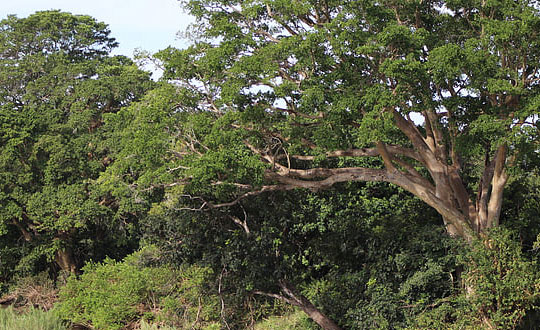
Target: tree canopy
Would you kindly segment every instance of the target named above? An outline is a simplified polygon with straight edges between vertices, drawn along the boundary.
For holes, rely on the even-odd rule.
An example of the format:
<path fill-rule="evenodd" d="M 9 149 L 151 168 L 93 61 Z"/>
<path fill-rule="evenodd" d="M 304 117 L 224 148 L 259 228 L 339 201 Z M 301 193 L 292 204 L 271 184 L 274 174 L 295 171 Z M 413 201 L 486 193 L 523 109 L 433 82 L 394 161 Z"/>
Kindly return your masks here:
<path fill-rule="evenodd" d="M 503 193 L 509 174 L 538 155 L 538 70 L 540 47 L 537 31 L 540 26 L 539 13 L 534 1 L 205 1 L 184 1 L 185 6 L 199 21 L 192 29 L 193 45 L 185 50 L 167 49 L 155 55 L 163 62 L 166 78 L 178 85 L 191 101 L 177 106 L 173 112 L 180 116 L 194 115 L 179 125 L 170 148 L 178 154 L 189 153 L 189 157 L 179 157 L 171 163 L 178 177 L 192 187 L 211 187 L 201 201 L 202 208 L 230 205 L 246 197 L 265 191 L 301 188 L 324 189 L 342 181 L 384 181 L 397 185 L 417 196 L 440 213 L 449 233 L 469 239 L 499 223 Z M 374 158 L 370 166 L 360 166 L 358 158 Z"/>
<path fill-rule="evenodd" d="M 57 11 L 44 11 L 22 19 L 11 15 L 0 23 L 0 234 L 16 228 L 23 239 L 35 246 L 35 258 L 45 255 L 57 262 L 64 270 L 74 271 L 78 265 L 72 251 L 73 243 L 96 235 L 105 240 L 107 230 L 114 229 L 108 234 L 123 232 L 112 222 L 115 212 L 107 203 L 106 198 L 93 188 L 91 183 L 108 164 L 107 149 L 102 128 L 102 114 L 113 112 L 135 100 L 150 86 L 149 74 L 138 69 L 130 59 L 120 56 L 110 58 L 109 53 L 117 44 L 111 36 L 107 26 L 88 16 L 79 16 Z M 120 234 L 116 241 L 121 244 Z"/>

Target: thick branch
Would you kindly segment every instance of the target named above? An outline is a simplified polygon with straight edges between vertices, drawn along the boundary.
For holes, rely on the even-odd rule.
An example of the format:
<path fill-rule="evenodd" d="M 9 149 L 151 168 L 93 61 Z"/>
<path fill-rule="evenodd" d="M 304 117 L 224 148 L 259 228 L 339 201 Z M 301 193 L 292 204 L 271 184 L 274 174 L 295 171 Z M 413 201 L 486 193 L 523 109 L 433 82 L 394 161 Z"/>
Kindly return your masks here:
<path fill-rule="evenodd" d="M 266 177 L 271 180 L 274 180 L 282 184 L 288 185 L 300 188 L 305 188 L 315 190 L 327 188 L 337 183 L 353 181 L 388 181 L 387 173 L 385 170 L 364 168 L 347 168 L 323 169 L 302 170 L 296 170 L 297 172 L 292 175 L 279 174 L 269 171 L 266 173 Z M 303 180 L 294 178 L 293 175 L 306 179 L 321 177 L 326 177 L 326 179 L 314 181 Z"/>
<path fill-rule="evenodd" d="M 377 149 L 382 158 L 386 168 L 388 171 L 393 172 L 398 171 L 395 167 L 392 162 L 392 158 L 388 152 L 386 148 L 385 144 L 379 141 L 377 144 Z"/>
<path fill-rule="evenodd" d="M 467 214 L 470 222 L 473 226 L 475 230 L 478 230 L 477 221 L 477 213 L 472 201 L 470 198 L 468 193 L 459 174 L 456 166 L 450 166 L 449 169 L 449 180 L 452 190 L 461 210 L 465 214 Z"/>
<path fill-rule="evenodd" d="M 325 154 L 325 157 L 329 158 L 346 157 L 376 157 L 380 156 L 379 151 L 375 148 L 360 148 L 358 149 L 350 149 L 330 151 Z M 406 157 L 417 161 L 422 163 L 422 159 L 419 154 L 415 151 L 411 149 L 396 145 L 386 145 L 386 148 L 389 153 L 394 156 L 397 155 Z M 311 161 L 315 160 L 318 156 L 308 155 L 290 155 L 290 157 L 298 160 Z M 317 148 L 316 146 L 310 144 L 310 147 Z"/>
<path fill-rule="evenodd" d="M 431 134 L 433 141 L 434 152 L 440 160 L 447 160 L 447 154 L 446 147 L 443 134 L 439 127 L 438 117 L 436 113 L 429 110 L 424 112 L 426 125 L 426 128 L 430 128 L 428 130 Z"/>
<path fill-rule="evenodd" d="M 281 290 L 290 298 L 289 300 L 293 301 L 295 305 L 300 307 L 309 317 L 325 330 L 340 330 L 339 326 L 325 315 L 310 302 L 306 297 L 301 294 L 297 292 L 296 288 L 288 282 L 282 279 L 279 283 Z"/>
<path fill-rule="evenodd" d="M 423 163 L 427 164 L 430 171 L 431 171 L 431 165 L 438 163 L 436 157 L 432 151 L 426 143 L 424 138 L 418 131 L 413 124 L 404 118 L 400 113 L 393 109 L 393 114 L 396 124 L 401 131 L 407 136 L 413 145 L 418 151 L 420 156 L 424 160 Z"/>
<path fill-rule="evenodd" d="M 506 157 L 507 149 L 506 145 L 503 145 L 498 148 L 497 154 L 495 160 L 495 165 L 494 172 L 491 185 L 491 194 L 490 199 L 488 205 L 488 214 L 486 226 L 488 228 L 498 225 L 502 204 L 503 195 L 504 187 L 506 184 L 508 176 L 505 170 Z"/>
<path fill-rule="evenodd" d="M 479 183 L 476 205 L 476 209 L 478 210 L 477 228 L 480 232 L 483 223 L 487 223 L 488 213 L 488 206 L 489 190 L 491 182 L 493 177 L 495 165 L 495 159 L 492 161 L 489 160 L 489 156 L 487 150 L 486 152 L 484 170 L 482 177 Z"/>

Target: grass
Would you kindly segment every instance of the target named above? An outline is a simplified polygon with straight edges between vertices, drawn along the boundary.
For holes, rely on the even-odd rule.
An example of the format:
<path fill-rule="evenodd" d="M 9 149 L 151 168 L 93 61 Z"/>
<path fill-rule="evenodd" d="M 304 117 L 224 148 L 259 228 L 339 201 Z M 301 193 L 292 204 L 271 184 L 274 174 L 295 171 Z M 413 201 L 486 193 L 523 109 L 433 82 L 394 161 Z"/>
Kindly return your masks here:
<path fill-rule="evenodd" d="M 140 330 L 179 330 L 179 329 L 175 327 L 165 326 L 159 326 L 155 324 L 151 324 L 144 322 L 146 321 L 141 321 L 140 326 Z"/>
<path fill-rule="evenodd" d="M 307 317 L 302 311 L 298 311 L 282 316 L 273 316 L 259 322 L 254 326 L 255 330 L 303 330 L 310 329 L 314 326 Z"/>
<path fill-rule="evenodd" d="M 38 309 L 31 308 L 26 312 L 21 314 L 14 311 L 12 307 L 9 307 L 4 309 L 0 308 L 0 330 L 30 330 L 28 329 L 37 330 L 66 330 L 68 329 L 55 314 L 51 311 L 46 312 Z"/>
<path fill-rule="evenodd" d="M 32 308 L 23 313 L 19 313 L 10 307 L 4 309 L 0 307 L 0 330 L 68 330 L 69 328 L 51 311 L 45 311 Z M 303 330 L 311 328 L 311 323 L 302 311 L 297 311 L 290 314 L 282 316 L 273 316 L 256 324 L 254 330 Z M 140 324 L 140 330 L 179 330 L 179 328 L 164 326 L 159 326 L 142 321 Z"/>

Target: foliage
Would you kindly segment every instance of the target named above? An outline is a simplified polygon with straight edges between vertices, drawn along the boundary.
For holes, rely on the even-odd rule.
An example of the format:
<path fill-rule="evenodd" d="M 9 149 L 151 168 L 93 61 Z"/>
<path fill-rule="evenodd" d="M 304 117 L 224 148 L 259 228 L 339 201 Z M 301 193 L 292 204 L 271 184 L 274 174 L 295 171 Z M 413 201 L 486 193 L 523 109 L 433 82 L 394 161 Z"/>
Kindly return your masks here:
<path fill-rule="evenodd" d="M 538 8 L 533 1 L 466 2 L 460 1 L 298 1 L 291 3 L 280 1 L 235 1 L 185 0 L 184 7 L 199 20 L 192 32 L 196 38 L 190 48 L 181 50 L 168 48 L 155 55 L 165 66 L 165 78 L 193 97 L 182 107 L 185 117 L 194 118 L 177 123 L 171 149 L 184 156 L 170 163 L 169 169 L 180 169 L 169 184 L 183 182 L 190 197 L 201 198 L 199 205 L 203 208 L 270 190 L 289 190 L 295 187 L 322 189 L 344 181 L 384 181 L 393 183 L 414 194 L 442 215 L 450 233 L 471 240 L 476 234 L 499 224 L 503 192 L 509 176 L 538 155 L 538 124 L 536 116 L 539 86 L 537 81 L 540 44 L 532 31 L 540 26 Z M 366 165 L 348 164 L 348 157 L 372 157 L 378 160 Z M 135 180 L 138 175 L 124 173 Z M 195 120 L 205 125 L 192 125 Z M 190 134 L 175 134 L 189 130 Z"/>
<path fill-rule="evenodd" d="M 243 297 L 249 301 L 253 291 L 280 293 L 277 282 L 284 277 L 302 289 L 303 293 L 318 307 L 346 328 L 354 329 L 371 328 L 377 318 L 393 325 L 405 323 L 408 317 L 440 298 L 449 296 L 458 284 L 454 274 L 456 265 L 454 255 L 457 243 L 438 229 L 439 218 L 417 199 L 398 189 L 375 183 L 362 184 L 357 183 L 339 186 L 339 191 L 325 191 L 310 193 L 299 191 L 252 198 L 240 208 L 232 208 L 225 212 L 202 213 L 162 208 L 156 208 L 144 222 L 146 239 L 160 245 L 165 256 L 178 262 L 191 262 L 198 260 L 210 264 L 217 272 L 226 269 L 222 287 L 228 291 L 227 306 L 235 306 L 232 296 Z M 256 319 L 267 316 L 256 311 L 264 301 L 258 296 L 250 311 Z M 245 222 L 250 234 L 239 223 L 235 223 L 231 216 Z M 235 309 L 241 314 L 242 299 Z M 401 307 L 405 305 L 416 305 L 415 309 Z M 424 214 L 420 220 L 417 214 Z"/>
<path fill-rule="evenodd" d="M 528 168 L 524 168 L 524 173 L 520 175 L 516 175 L 509 184 L 508 190 L 505 196 L 505 202 L 501 219 L 502 224 L 507 228 L 511 229 L 517 233 L 523 249 L 526 254 L 534 253 L 533 245 L 536 238 L 540 233 L 540 205 L 540 178 L 538 165 L 539 161 L 529 164 Z"/>
<path fill-rule="evenodd" d="M 64 325 L 59 317 L 52 311 L 45 311 L 33 308 L 21 313 L 16 311 L 11 307 L 6 308 L 0 308 L 0 330 L 25 330 L 29 329 L 42 330 L 67 330 L 68 328 Z"/>
<path fill-rule="evenodd" d="M 496 328 L 513 329 L 519 324 L 527 311 L 540 302 L 540 276 L 536 262 L 530 261 L 523 257 L 520 245 L 508 230 L 499 229 L 491 231 L 489 235 L 472 246 L 470 253 L 466 257 L 465 262 L 468 268 L 464 276 L 464 284 L 471 289 L 469 301 L 477 312 L 477 317 L 489 319 Z"/>
<path fill-rule="evenodd" d="M 150 324 L 143 320 L 141 320 L 140 325 L 140 330 L 177 330 L 178 328 L 167 326 L 159 326 L 155 324 Z"/>
<path fill-rule="evenodd" d="M 188 50 L 166 49 L 155 55 L 165 69 L 163 82 L 154 83 L 126 57 L 108 55 L 115 44 L 106 25 L 89 17 L 47 10 L 22 19 L 11 15 L 0 23 L 0 291 L 17 275 L 31 275 L 50 267 L 53 261 L 62 269 L 76 273 L 77 267 L 90 260 L 79 275 L 73 274 L 61 290 L 57 311 L 62 319 L 106 330 L 139 325 L 148 329 L 167 328 L 315 328 L 314 322 L 273 299 L 292 302 L 283 283 L 288 283 L 318 309 L 345 329 L 513 329 L 533 322 L 540 302 L 538 255 L 540 232 L 538 125 L 540 43 L 536 32 L 540 27 L 540 16 L 535 1 L 353 1 L 345 0 L 253 1 L 185 0 L 182 5 L 199 20 L 191 32 L 195 38 Z M 31 278 L 12 287 L 11 297 L 22 304 L 43 305 L 57 296 L 52 283 Z M 137 245 L 155 244 L 160 249 L 147 248 L 118 262 Z M 443 223 L 448 233 L 465 238 L 466 244 L 444 234 Z M 46 294 L 32 295 L 24 288 L 35 289 Z"/>
<path fill-rule="evenodd" d="M 435 328 L 460 329 L 515 329 L 519 327 L 527 313 L 537 309 L 540 301 L 539 271 L 536 261 L 525 258 L 520 245 L 514 238 L 512 232 L 504 228 L 499 228 L 493 230 L 482 239 L 474 242 L 462 256 L 462 261 L 465 266 L 465 271 L 463 275 L 464 290 L 450 299 L 444 299 L 436 303 L 436 307 L 421 314 L 417 319 L 414 328 L 430 329 Z"/>
<path fill-rule="evenodd" d="M 378 226 L 378 231 L 364 241 L 367 250 L 360 267 L 338 267 L 322 278 L 307 284 L 303 292 L 314 302 L 322 306 L 328 315 L 339 322 L 342 327 L 348 329 L 394 329 L 406 326 L 410 320 L 433 304 L 442 299 L 447 299 L 453 295 L 458 285 L 456 256 L 461 248 L 433 224 L 426 224 L 421 231 L 411 232 L 405 228 L 397 229 L 398 223 L 390 222 L 383 226 Z"/>
<path fill-rule="evenodd" d="M 454 295 L 460 277 L 451 251 L 439 241 L 426 251 L 435 252 L 426 259 L 405 243 L 407 239 L 418 243 L 436 231 L 423 220 L 438 218 L 402 192 L 377 182 L 389 182 L 409 192 L 437 211 L 449 233 L 471 243 L 493 227 L 516 220 L 535 227 L 536 193 L 532 190 L 530 199 L 515 195 L 521 204 L 503 203 L 504 188 L 532 168 L 538 157 L 538 110 L 540 45 L 534 30 L 540 27 L 538 7 L 534 1 L 294 1 L 243 1 L 185 0 L 183 5 L 198 19 L 191 48 L 181 50 L 168 48 L 155 55 L 165 68 L 164 79 L 176 86 L 176 95 L 188 95 L 165 120 L 141 122 L 124 130 L 130 133 L 155 129 L 169 138 L 161 157 L 145 160 L 142 152 L 132 152 L 159 181 L 153 185 L 136 166 L 118 168 L 114 178 L 138 187 L 131 195 L 139 198 L 151 190 L 163 195 L 163 201 L 154 203 L 146 229 L 150 237 L 174 237 L 161 243 L 175 260 L 203 260 L 222 272 L 241 297 L 251 292 L 279 294 L 278 283 L 282 278 L 302 287 L 316 305 L 347 326 L 389 327 L 406 324 L 417 313 Z M 393 242 L 402 235 L 405 240 L 382 247 L 381 255 L 371 255 L 363 245 L 355 242 Z M 336 287 L 348 286 L 366 286 L 345 301 Z M 384 221 L 391 218 L 396 230 L 379 241 Z M 331 298 L 328 305 L 310 289 L 310 285 Z M 396 275 L 383 278 L 372 273 L 388 274 L 383 267 L 393 268 Z M 136 106 L 123 110 L 126 116 L 138 117 Z M 379 199 L 364 193 L 371 188 L 382 193 Z M 501 323 L 497 311 L 485 316 Z M 376 182 L 363 185 L 351 181 Z M 398 246 L 408 252 L 391 250 Z"/>
<path fill-rule="evenodd" d="M 119 329 L 131 323 L 141 319 L 151 322 L 173 325 L 182 329 L 194 327 L 201 328 L 210 327 L 219 320 L 218 300 L 211 292 L 208 283 L 211 274 L 208 269 L 192 266 L 178 270 L 167 266 L 143 266 L 148 250 L 131 255 L 120 263 L 107 258 L 103 263 L 88 263 L 83 269 L 83 273 L 80 278 L 70 277 L 66 285 L 60 289 L 60 302 L 56 310 L 62 318 L 75 323 L 87 324 L 97 328 L 106 330 Z"/>
<path fill-rule="evenodd" d="M 36 13 L 25 18 L 10 16 L 0 22 L 0 222 L 0 234 L 11 236 L 10 245 L 18 245 L 25 254 L 21 256 L 18 267 L 34 272 L 55 261 L 62 270 L 72 271 L 88 257 L 101 257 L 105 252 L 113 255 L 115 250 L 121 253 L 122 249 L 107 250 L 107 246 L 127 246 L 133 226 L 127 217 L 120 224 L 113 202 L 93 188 L 93 182 L 110 162 L 102 128 L 104 113 L 114 112 L 135 100 L 152 85 L 148 73 L 139 70 L 130 59 L 122 56 L 110 57 L 109 53 L 117 44 L 106 25 L 88 16 L 71 14 L 53 10 Z M 18 231 L 18 237 L 14 237 L 14 231 Z"/>

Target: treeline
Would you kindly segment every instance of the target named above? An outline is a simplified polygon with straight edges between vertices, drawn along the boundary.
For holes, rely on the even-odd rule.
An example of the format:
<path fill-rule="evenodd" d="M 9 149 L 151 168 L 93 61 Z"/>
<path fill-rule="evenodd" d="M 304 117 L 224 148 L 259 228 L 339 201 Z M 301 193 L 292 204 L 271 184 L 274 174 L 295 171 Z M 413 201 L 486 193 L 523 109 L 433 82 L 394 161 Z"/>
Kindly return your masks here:
<path fill-rule="evenodd" d="M 539 82 L 540 40 L 535 32 L 540 26 L 538 8 L 526 1 L 481 2 L 376 1 L 192 1 L 183 4 L 200 24 L 191 28 L 192 46 L 183 50 L 168 48 L 151 56 L 164 72 L 158 82 L 127 57 L 110 55 L 117 44 L 106 25 L 88 16 L 55 11 L 38 12 L 25 18 L 9 16 L 0 22 L 0 303 L 11 308 L 0 312 L 0 328 L 16 329 L 10 309 L 45 316 L 48 330 L 76 325 L 99 329 L 535 329 L 540 321 L 540 269 L 538 263 L 540 224 Z"/>

